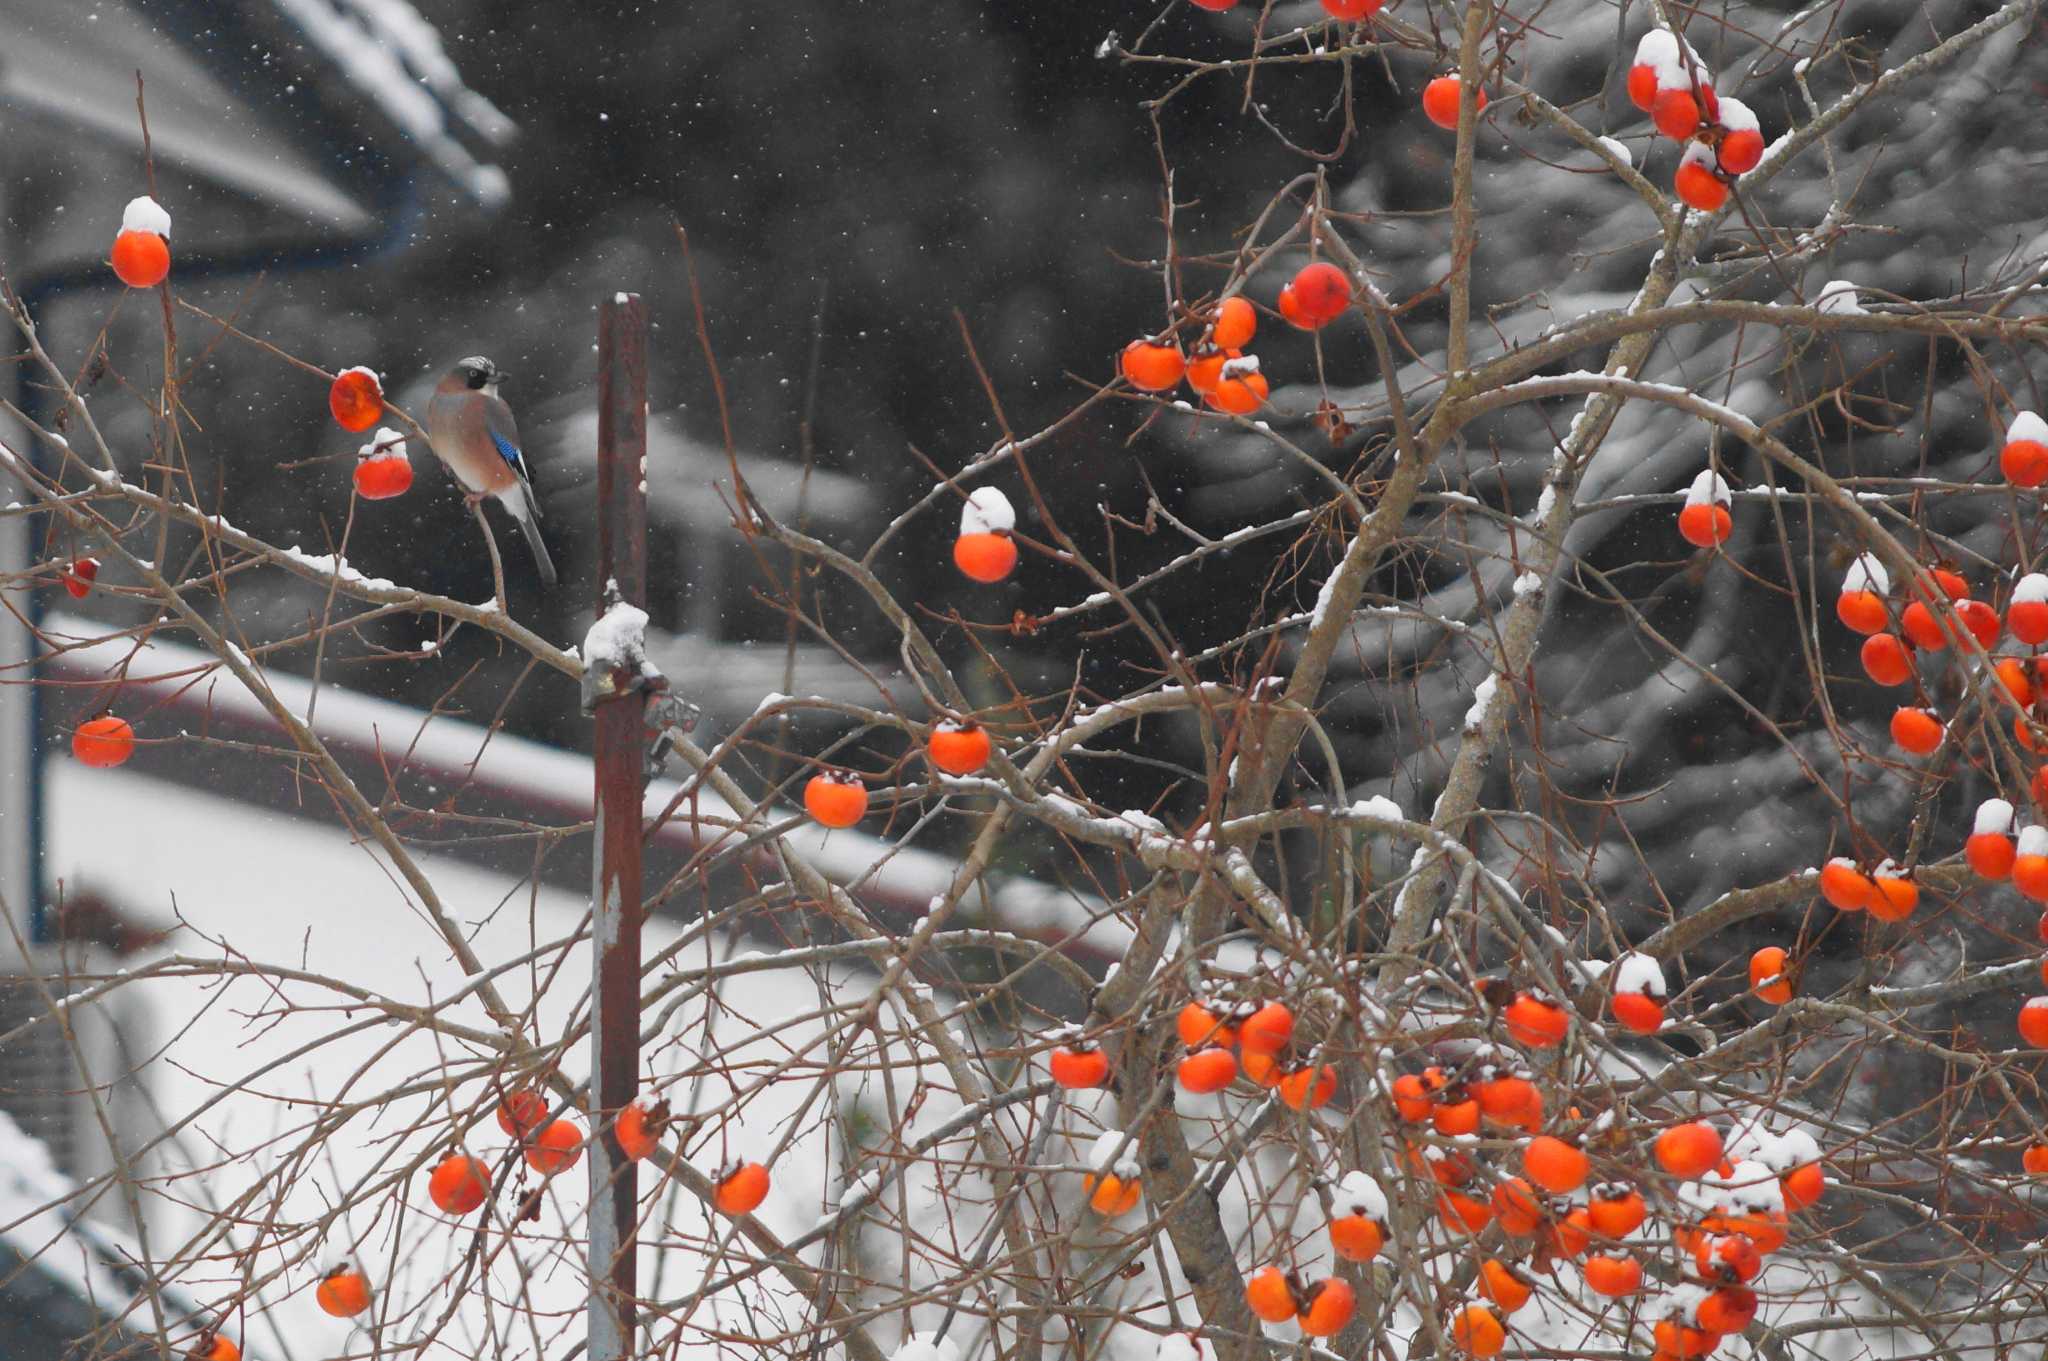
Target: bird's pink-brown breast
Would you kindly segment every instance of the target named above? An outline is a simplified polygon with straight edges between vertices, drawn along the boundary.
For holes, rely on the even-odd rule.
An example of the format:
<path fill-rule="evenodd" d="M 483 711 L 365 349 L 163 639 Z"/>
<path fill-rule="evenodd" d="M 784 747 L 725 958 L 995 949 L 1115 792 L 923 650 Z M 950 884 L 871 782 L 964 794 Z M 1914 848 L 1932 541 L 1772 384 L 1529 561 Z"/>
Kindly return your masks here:
<path fill-rule="evenodd" d="M 464 390 L 449 394 L 437 392 L 429 404 L 428 431 L 435 452 L 469 491 L 499 495 L 516 487 L 518 476 L 497 450 L 487 426 L 484 400 L 481 391 Z"/>

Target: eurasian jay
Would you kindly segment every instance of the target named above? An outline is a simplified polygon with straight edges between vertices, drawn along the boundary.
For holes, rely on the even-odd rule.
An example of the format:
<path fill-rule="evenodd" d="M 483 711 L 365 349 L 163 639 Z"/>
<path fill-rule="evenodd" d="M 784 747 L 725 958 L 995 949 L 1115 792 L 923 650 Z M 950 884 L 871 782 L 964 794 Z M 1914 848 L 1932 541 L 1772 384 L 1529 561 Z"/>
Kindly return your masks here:
<path fill-rule="evenodd" d="M 427 432 L 432 450 L 468 492 L 472 502 L 494 495 L 518 524 L 534 556 L 544 585 L 554 587 L 558 578 L 539 528 L 540 512 L 532 489 L 513 415 L 497 388 L 506 376 L 489 358 L 474 356 L 460 360 L 437 384 L 428 406 Z"/>

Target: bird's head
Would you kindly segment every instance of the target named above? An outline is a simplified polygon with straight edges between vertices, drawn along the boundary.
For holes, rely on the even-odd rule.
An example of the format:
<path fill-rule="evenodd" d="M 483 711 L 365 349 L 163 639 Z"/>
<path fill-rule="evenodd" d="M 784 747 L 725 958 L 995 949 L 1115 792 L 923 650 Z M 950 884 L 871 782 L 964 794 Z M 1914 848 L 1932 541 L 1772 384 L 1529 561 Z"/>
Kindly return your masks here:
<path fill-rule="evenodd" d="M 488 358 L 481 356 L 471 356 L 458 361 L 451 374 L 468 388 L 474 390 L 493 390 L 508 376 Z"/>

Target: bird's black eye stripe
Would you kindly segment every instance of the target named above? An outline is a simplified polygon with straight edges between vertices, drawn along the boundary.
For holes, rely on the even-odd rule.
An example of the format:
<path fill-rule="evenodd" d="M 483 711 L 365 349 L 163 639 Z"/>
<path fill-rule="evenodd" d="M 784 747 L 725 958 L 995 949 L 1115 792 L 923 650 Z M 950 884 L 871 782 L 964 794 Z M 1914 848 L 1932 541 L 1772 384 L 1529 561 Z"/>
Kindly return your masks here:
<path fill-rule="evenodd" d="M 488 375 L 484 370 L 473 368 L 467 371 L 467 382 L 470 389 L 481 389 L 487 385 Z"/>

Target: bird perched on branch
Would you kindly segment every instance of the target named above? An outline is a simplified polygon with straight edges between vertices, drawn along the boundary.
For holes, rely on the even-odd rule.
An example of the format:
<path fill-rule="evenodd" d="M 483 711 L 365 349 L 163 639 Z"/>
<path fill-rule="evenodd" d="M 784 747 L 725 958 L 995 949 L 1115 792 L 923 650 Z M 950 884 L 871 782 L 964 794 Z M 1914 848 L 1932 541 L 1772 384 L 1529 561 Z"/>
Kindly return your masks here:
<path fill-rule="evenodd" d="M 466 489 L 472 505 L 487 495 L 496 497 L 517 522 L 533 554 L 544 585 L 554 587 L 558 578 L 539 527 L 540 515 L 511 409 L 497 391 L 506 374 L 487 357 L 473 356 L 460 360 L 437 384 L 428 406 L 427 430 L 432 450 Z"/>

